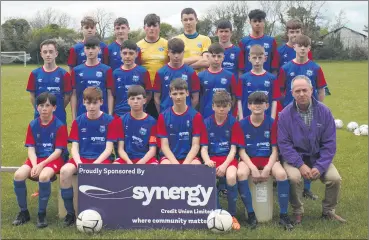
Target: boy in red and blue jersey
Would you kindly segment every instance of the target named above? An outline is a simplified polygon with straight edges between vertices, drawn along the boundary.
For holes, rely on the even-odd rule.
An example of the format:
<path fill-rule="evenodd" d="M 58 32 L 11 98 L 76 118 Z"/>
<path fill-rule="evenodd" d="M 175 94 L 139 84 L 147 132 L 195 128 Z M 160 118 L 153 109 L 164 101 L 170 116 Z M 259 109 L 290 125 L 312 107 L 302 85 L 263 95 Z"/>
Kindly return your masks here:
<path fill-rule="evenodd" d="M 157 137 L 160 137 L 160 145 L 161 149 L 159 154 L 161 158 L 160 161 L 161 164 L 201 164 L 200 160 L 196 157 L 200 149 L 200 137 L 201 131 L 205 128 L 201 114 L 191 107 L 186 104 L 186 99 L 189 95 L 188 86 L 186 81 L 180 78 L 177 78 L 170 83 L 170 96 L 173 102 L 173 106 L 167 109 L 163 112 L 159 114 L 158 121 Z"/>
<path fill-rule="evenodd" d="M 224 90 L 218 90 L 213 96 L 212 107 L 215 113 L 203 121 L 207 129 L 202 132 L 200 140 L 201 150 L 201 156 L 205 165 L 216 168 L 216 175 L 219 179 L 226 177 L 227 188 L 228 210 L 232 217 L 233 221 L 232 228 L 236 230 L 240 230 L 240 225 L 238 221 L 235 217 L 236 213 L 236 203 L 238 191 L 237 182 L 237 172 L 238 162 L 236 158 L 237 147 L 238 143 L 237 134 L 240 130 L 239 122 L 232 116 L 228 114 L 231 108 L 232 99 L 229 93 Z M 217 208 L 221 209 L 219 198 L 219 194 L 217 194 Z M 218 193 L 220 190 L 218 186 Z"/>
<path fill-rule="evenodd" d="M 41 93 L 45 92 L 49 92 L 56 96 L 56 109 L 54 113 L 57 118 L 65 124 L 66 124 L 66 113 L 65 108 L 69 103 L 72 90 L 71 83 L 71 78 L 69 73 L 65 70 L 57 66 L 55 60 L 58 55 L 57 44 L 55 40 L 51 39 L 47 39 L 40 44 L 40 54 L 44 61 L 44 65 L 32 71 L 29 76 L 27 87 L 27 91 L 29 91 L 31 96 L 31 103 L 35 110 L 34 117 L 35 118 L 39 117 L 36 104 L 36 99 Z"/>
<path fill-rule="evenodd" d="M 277 49 L 277 44 L 274 38 L 270 36 L 264 35 L 266 13 L 258 9 L 250 11 L 249 15 L 250 23 L 252 30 L 251 34 L 241 39 L 239 46 L 241 50 L 241 55 L 239 68 L 243 70 L 244 73 L 249 72 L 252 68 L 252 66 L 248 59 L 250 47 L 256 44 L 263 46 L 265 49 L 265 54 L 267 58 L 264 64 L 264 69 L 276 75 L 278 70 L 279 59 L 279 55 Z"/>
<path fill-rule="evenodd" d="M 36 99 L 36 106 L 40 116 L 30 122 L 27 132 L 25 145 L 28 149 L 28 157 L 25 163 L 14 173 L 14 189 L 17 199 L 18 204 L 21 210 L 13 222 L 13 225 L 20 225 L 30 221 L 30 215 L 27 206 L 27 190 L 25 182 L 27 178 L 37 179 L 39 187 L 39 201 L 37 227 L 42 228 L 48 226 L 46 219 L 46 210 L 51 191 L 51 180 L 59 171 L 63 165 L 62 153 L 67 147 L 67 126 L 52 114 L 56 110 L 57 98 L 49 92 L 45 92 L 38 95 Z"/>
<path fill-rule="evenodd" d="M 129 86 L 128 93 L 128 103 L 130 107 L 130 111 L 118 119 L 117 127 L 118 149 L 119 158 L 114 161 L 114 163 L 127 164 L 158 164 L 156 157 L 157 143 L 156 139 L 157 129 L 156 121 L 154 118 L 143 111 L 144 104 L 146 103 L 146 91 L 142 86 L 138 85 Z"/>
<path fill-rule="evenodd" d="M 70 49 L 68 58 L 67 63 L 71 70 L 75 67 L 87 61 L 87 58 L 86 53 L 84 50 L 85 42 L 87 39 L 96 35 L 96 25 L 97 23 L 93 17 L 87 16 L 81 20 L 81 25 L 83 37 L 83 41 L 76 44 Z M 108 49 L 107 45 L 103 42 L 99 40 L 99 44 L 98 61 L 104 63 L 104 64 L 108 64 Z"/>
<path fill-rule="evenodd" d="M 241 106 L 240 96 L 240 92 L 237 87 L 236 78 L 233 73 L 226 70 L 222 68 L 222 64 L 224 57 L 224 48 L 218 43 L 214 43 L 210 45 L 208 50 L 209 54 L 209 63 L 210 65 L 208 69 L 199 73 L 200 87 L 200 112 L 203 117 L 206 118 L 212 115 L 214 112 L 212 108 L 212 101 L 213 95 L 216 91 L 221 90 L 226 90 L 232 96 L 233 102 L 232 106 L 234 108 L 236 101 L 239 109 Z"/>
<path fill-rule="evenodd" d="M 87 60 L 84 64 L 80 64 L 71 71 L 72 85 L 73 91 L 71 99 L 71 104 L 72 120 L 86 112 L 86 109 L 83 103 L 83 93 L 86 88 L 92 86 L 98 87 L 102 90 L 103 94 L 103 104 L 101 110 L 106 113 L 112 115 L 113 111 L 113 107 L 114 101 L 112 93 L 113 80 L 112 73 L 112 69 L 108 66 L 100 62 L 97 58 L 98 53 L 100 49 L 99 44 L 99 39 L 96 37 L 89 37 L 85 42 L 84 50 L 87 56 Z"/>
<path fill-rule="evenodd" d="M 323 102 L 325 95 L 325 88 L 327 84 L 324 75 L 323 71 L 319 65 L 308 58 L 308 53 L 310 50 L 311 44 L 311 40 L 308 36 L 304 35 L 298 35 L 294 43 L 294 49 L 296 53 L 296 57 L 291 61 L 281 67 L 278 77 L 278 83 L 280 87 L 283 98 L 282 104 L 284 108 L 289 104 L 293 102 L 292 90 L 291 87 L 292 79 L 296 76 L 300 75 L 304 75 L 308 77 L 311 81 L 313 86 L 313 97 L 319 101 Z"/>
<path fill-rule="evenodd" d="M 114 108 L 113 112 L 115 116 L 120 117 L 131 110 L 128 101 L 127 93 L 129 88 L 134 85 L 139 85 L 145 88 L 147 96 L 146 100 L 149 102 L 151 98 L 152 94 L 152 87 L 149 73 L 144 67 L 140 66 L 135 63 L 135 59 L 137 59 L 138 50 L 137 44 L 127 39 L 122 45 L 119 51 L 120 54 L 124 60 L 124 64 L 117 69 L 113 71 L 113 86 L 114 104 Z"/>
<path fill-rule="evenodd" d="M 194 108 L 196 107 L 199 101 L 199 94 L 200 86 L 199 79 L 194 69 L 188 65 L 183 63 L 185 46 L 183 40 L 177 38 L 173 38 L 168 41 L 168 49 L 169 63 L 164 66 L 158 70 L 156 74 L 153 87 L 155 104 L 157 111 L 160 113 L 173 106 L 173 102 L 170 98 L 170 94 L 169 86 L 172 81 L 177 78 L 180 78 L 187 82 L 190 95 L 186 98 L 186 102 L 187 106 L 191 106 Z"/>
<path fill-rule="evenodd" d="M 290 187 L 286 172 L 278 160 L 277 137 L 277 122 L 269 116 L 264 113 L 268 107 L 268 96 L 261 92 L 253 92 L 248 99 L 248 107 L 252 114 L 241 120 L 240 123 L 239 153 L 240 157 L 239 169 L 238 181 L 241 197 L 246 207 L 249 217 L 248 221 L 252 228 L 257 227 L 257 222 L 252 205 L 251 194 L 248 185 L 248 178 L 250 173 L 255 184 L 268 180 L 270 173 L 276 178 L 277 182 L 278 199 L 280 210 L 280 217 L 279 224 L 283 226 L 286 230 L 291 230 L 293 227 L 287 213 L 288 209 L 289 191 Z"/>
<path fill-rule="evenodd" d="M 103 104 L 103 94 L 100 88 L 96 87 L 87 87 L 83 93 L 83 103 L 88 111 L 76 118 L 73 122 L 69 137 L 69 141 L 72 142 L 72 146 L 71 151 L 72 157 L 62 168 L 60 172 L 60 181 L 61 195 L 64 201 L 64 204 L 67 214 L 64 220 L 64 226 L 71 226 L 75 221 L 75 212 L 73 204 L 73 196 L 72 177 L 77 171 L 78 165 L 82 163 L 96 164 L 105 163 L 111 163 L 110 156 L 113 149 L 113 142 L 117 142 L 116 129 L 116 122 L 112 116 L 101 111 L 101 107 Z"/>
<path fill-rule="evenodd" d="M 281 97 L 279 86 L 275 75 L 270 73 L 263 69 L 263 65 L 266 59 L 265 54 L 264 48 L 260 45 L 256 44 L 250 48 L 249 60 L 252 65 L 251 71 L 246 73 L 241 76 L 239 80 L 239 84 L 241 91 L 241 95 L 242 111 L 239 111 L 239 119 L 243 119 L 245 115 L 246 116 L 250 116 L 251 112 L 248 107 L 248 98 L 253 92 L 258 91 L 262 92 L 268 96 L 269 102 L 269 107 L 265 112 L 267 116 L 271 116 L 274 120 L 276 118 L 277 102 Z"/>
<path fill-rule="evenodd" d="M 114 22 L 114 32 L 116 39 L 115 41 L 108 45 L 108 64 L 112 69 L 113 71 L 121 67 L 123 63 L 123 60 L 121 54 L 121 47 L 124 41 L 128 40 L 128 37 L 130 29 L 128 21 L 126 18 L 118 17 Z M 137 65 L 141 65 L 141 53 L 140 48 L 137 48 L 137 52 L 138 54 L 135 60 L 135 61 Z"/>

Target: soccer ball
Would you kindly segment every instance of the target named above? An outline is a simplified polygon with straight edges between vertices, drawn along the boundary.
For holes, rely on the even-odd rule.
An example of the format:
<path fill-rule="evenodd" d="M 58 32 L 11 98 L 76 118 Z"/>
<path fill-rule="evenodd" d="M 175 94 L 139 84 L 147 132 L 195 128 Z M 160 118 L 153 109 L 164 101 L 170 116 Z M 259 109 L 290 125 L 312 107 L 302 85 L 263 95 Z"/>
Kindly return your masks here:
<path fill-rule="evenodd" d="M 341 128 L 343 127 L 343 121 L 339 119 L 336 119 L 335 122 L 336 128 L 340 129 Z"/>
<path fill-rule="evenodd" d="M 207 225 L 210 230 L 216 233 L 219 233 L 229 231 L 232 227 L 232 216 L 225 210 L 220 209 L 216 209 L 209 214 L 207 220 Z"/>
<path fill-rule="evenodd" d="M 77 228 L 80 232 L 89 233 L 98 233 L 102 228 L 103 221 L 102 220 L 101 216 L 98 212 L 94 210 L 89 209 L 84 211 L 83 211 L 78 215 L 76 223 Z"/>
<path fill-rule="evenodd" d="M 358 128 L 356 128 L 353 133 L 357 136 L 358 136 L 362 135 L 360 133 L 360 129 Z"/>
<path fill-rule="evenodd" d="M 359 127 L 358 124 L 359 123 L 353 122 L 349 122 L 347 125 L 347 129 L 351 132 L 352 132 Z"/>
<path fill-rule="evenodd" d="M 360 133 L 361 135 L 365 135 L 366 137 L 368 134 L 368 125 L 362 125 L 359 127 Z"/>
<path fill-rule="evenodd" d="M 359 127 L 360 131 L 362 129 L 366 129 L 364 128 L 368 129 L 368 125 L 364 124 L 360 126 Z"/>

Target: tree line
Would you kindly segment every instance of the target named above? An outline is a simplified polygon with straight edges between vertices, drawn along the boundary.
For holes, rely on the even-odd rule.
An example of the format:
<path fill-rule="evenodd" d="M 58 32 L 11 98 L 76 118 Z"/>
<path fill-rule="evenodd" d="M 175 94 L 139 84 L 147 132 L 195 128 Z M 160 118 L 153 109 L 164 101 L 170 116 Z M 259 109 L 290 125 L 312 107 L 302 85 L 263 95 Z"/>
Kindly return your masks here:
<path fill-rule="evenodd" d="M 266 12 L 267 16 L 266 21 L 265 34 L 275 37 L 278 45 L 283 44 L 287 39 L 284 31 L 286 22 L 290 19 L 297 18 L 303 23 L 303 32 L 311 38 L 313 55 L 315 59 L 368 59 L 367 50 L 355 48 L 345 50 L 339 37 L 330 37 L 323 46 L 319 44 L 321 37 L 331 31 L 347 24 L 345 11 L 341 10 L 335 17 L 333 21 L 324 15 L 323 8 L 325 1 L 259 1 L 259 8 Z M 44 39 L 54 38 L 58 41 L 59 48 L 59 55 L 56 63 L 66 63 L 70 48 L 77 42 L 83 39 L 79 24 L 67 14 L 51 8 L 42 11 L 38 11 L 32 19 L 27 19 L 16 17 L 8 18 L 1 26 L 1 51 L 25 51 L 30 54 L 32 63 L 40 63 L 39 46 Z M 248 13 L 251 9 L 246 1 L 231 1 L 216 5 L 210 6 L 197 24 L 197 32 L 209 36 L 213 42 L 217 41 L 216 30 L 217 22 L 222 19 L 229 19 L 233 26 L 232 42 L 236 44 L 247 34 L 250 27 L 248 20 Z M 114 41 L 113 24 L 115 17 L 113 13 L 103 9 L 99 9 L 91 13 L 97 20 L 97 35 L 108 44 Z M 169 23 L 161 22 L 160 37 L 168 39 L 183 32 L 183 27 L 177 28 Z M 142 29 L 131 29 L 129 38 L 137 42 L 146 36 Z M 363 27 L 367 32 L 367 25 Z"/>

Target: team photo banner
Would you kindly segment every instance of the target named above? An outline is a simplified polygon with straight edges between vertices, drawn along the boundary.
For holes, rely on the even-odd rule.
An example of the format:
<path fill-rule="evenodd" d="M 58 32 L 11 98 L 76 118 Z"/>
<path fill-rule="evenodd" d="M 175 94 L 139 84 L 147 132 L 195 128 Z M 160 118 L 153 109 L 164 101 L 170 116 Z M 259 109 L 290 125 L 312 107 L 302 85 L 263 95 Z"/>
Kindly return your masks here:
<path fill-rule="evenodd" d="M 167 165 L 89 164 L 79 164 L 78 169 L 78 213 L 90 209 L 98 211 L 102 217 L 104 227 L 110 229 L 197 229 L 207 228 L 206 222 L 208 214 L 216 207 L 216 182 L 215 169 L 202 165 Z"/>

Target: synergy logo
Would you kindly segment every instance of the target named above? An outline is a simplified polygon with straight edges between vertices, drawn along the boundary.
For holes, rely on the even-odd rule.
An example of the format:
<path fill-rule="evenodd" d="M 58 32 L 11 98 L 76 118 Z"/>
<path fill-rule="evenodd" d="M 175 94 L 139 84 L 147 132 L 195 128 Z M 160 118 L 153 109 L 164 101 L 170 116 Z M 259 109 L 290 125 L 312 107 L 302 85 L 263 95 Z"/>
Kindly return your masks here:
<path fill-rule="evenodd" d="M 79 191 L 88 196 L 94 198 L 111 200 L 114 199 L 123 199 L 132 198 L 138 200 L 142 200 L 142 205 L 146 206 L 150 205 L 153 200 L 187 200 L 187 204 L 190 206 L 204 206 L 208 204 L 211 194 L 213 190 L 213 187 L 204 188 L 200 185 L 188 187 L 180 187 L 172 186 L 174 187 L 156 186 L 147 187 L 145 186 L 132 186 L 116 192 L 112 191 L 106 189 L 88 185 L 82 185 L 79 187 Z M 116 194 L 122 193 L 125 192 L 129 195 L 125 197 L 117 197 Z M 132 189 L 132 192 L 128 191 L 128 190 Z"/>

